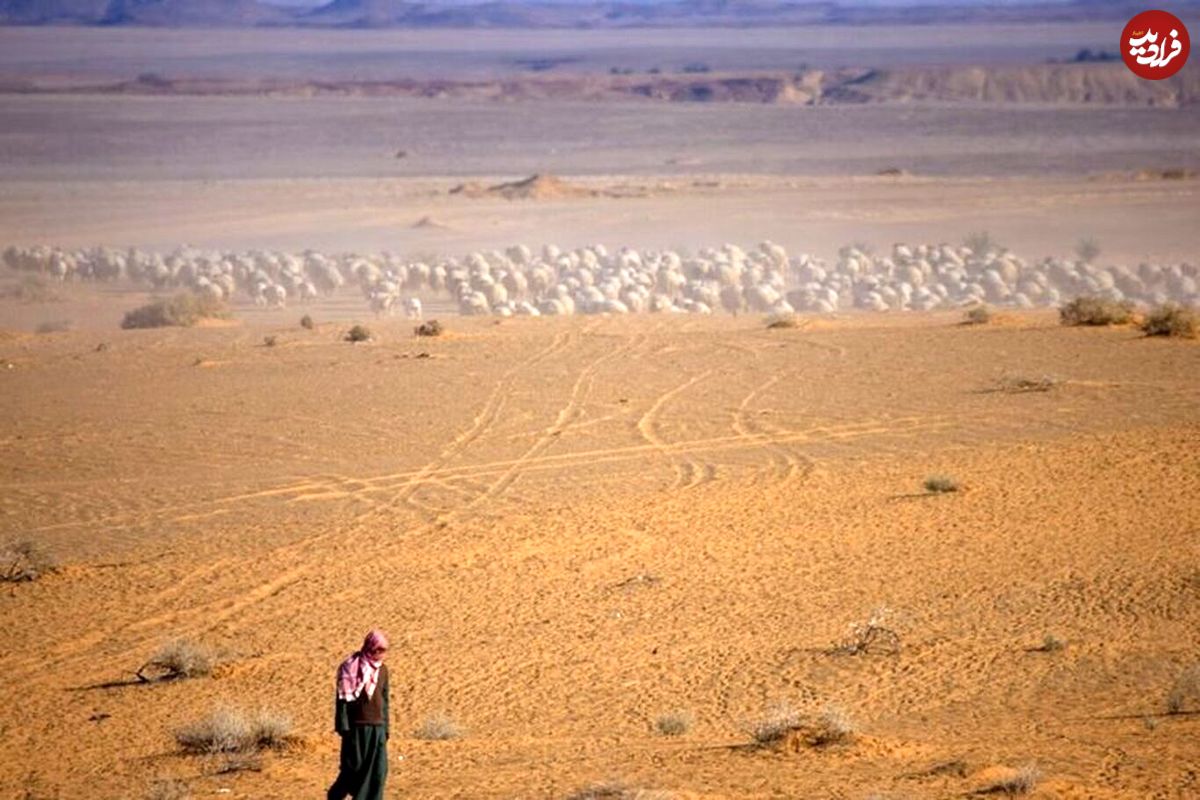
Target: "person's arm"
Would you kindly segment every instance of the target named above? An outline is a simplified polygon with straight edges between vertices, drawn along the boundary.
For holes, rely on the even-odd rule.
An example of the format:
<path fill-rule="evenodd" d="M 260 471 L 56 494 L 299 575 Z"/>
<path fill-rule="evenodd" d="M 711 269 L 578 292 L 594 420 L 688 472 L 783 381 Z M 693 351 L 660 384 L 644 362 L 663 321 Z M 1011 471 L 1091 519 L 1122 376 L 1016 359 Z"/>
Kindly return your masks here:
<path fill-rule="evenodd" d="M 390 722 L 389 701 L 390 679 L 390 671 L 387 680 L 383 685 L 382 705 L 385 735 L 385 741 L 390 739 Z"/>
<path fill-rule="evenodd" d="M 334 729 L 337 734 L 342 735 L 350 731 L 350 727 L 348 705 L 346 701 L 335 697 Z"/>

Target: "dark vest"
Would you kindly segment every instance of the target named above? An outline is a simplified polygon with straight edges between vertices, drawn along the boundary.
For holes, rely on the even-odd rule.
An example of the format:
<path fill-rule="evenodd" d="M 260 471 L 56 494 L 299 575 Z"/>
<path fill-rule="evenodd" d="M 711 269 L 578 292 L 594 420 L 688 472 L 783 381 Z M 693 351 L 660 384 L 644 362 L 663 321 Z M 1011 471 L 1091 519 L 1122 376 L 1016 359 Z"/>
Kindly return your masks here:
<path fill-rule="evenodd" d="M 384 707 L 383 698 L 388 686 L 388 669 L 386 665 L 381 665 L 378 681 L 373 694 L 368 698 L 365 688 L 355 700 L 346 703 L 349 722 L 352 725 L 383 725 L 387 724 L 384 714 Z"/>

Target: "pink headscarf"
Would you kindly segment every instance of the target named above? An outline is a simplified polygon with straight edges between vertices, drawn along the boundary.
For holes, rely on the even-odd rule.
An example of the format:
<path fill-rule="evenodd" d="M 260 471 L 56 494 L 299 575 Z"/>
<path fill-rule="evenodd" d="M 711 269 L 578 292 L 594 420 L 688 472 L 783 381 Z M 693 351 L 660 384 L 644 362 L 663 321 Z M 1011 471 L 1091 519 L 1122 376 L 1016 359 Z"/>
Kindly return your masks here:
<path fill-rule="evenodd" d="M 379 652 L 388 648 L 388 640 L 380 630 L 372 630 L 367 635 L 360 650 L 350 655 L 339 667 L 337 679 L 338 700 L 354 701 L 365 691 L 367 697 L 371 699 L 377 685 L 382 661 L 378 658 Z"/>

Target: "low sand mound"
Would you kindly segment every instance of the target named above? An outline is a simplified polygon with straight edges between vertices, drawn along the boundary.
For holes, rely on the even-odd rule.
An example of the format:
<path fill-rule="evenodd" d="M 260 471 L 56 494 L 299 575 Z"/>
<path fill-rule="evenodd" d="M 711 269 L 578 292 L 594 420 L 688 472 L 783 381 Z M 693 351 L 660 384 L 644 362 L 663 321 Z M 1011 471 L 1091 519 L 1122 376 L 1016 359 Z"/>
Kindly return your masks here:
<path fill-rule="evenodd" d="M 449 229 L 450 226 L 429 215 L 425 215 L 411 225 L 412 229 Z"/>
<path fill-rule="evenodd" d="M 450 190 L 450 194 L 459 194 L 472 198 L 498 196 L 513 200 L 529 199 L 536 200 L 548 200 L 596 196 L 595 191 L 570 183 L 550 174 L 536 174 L 525 179 L 498 184 L 487 187 L 475 182 L 461 184 Z"/>

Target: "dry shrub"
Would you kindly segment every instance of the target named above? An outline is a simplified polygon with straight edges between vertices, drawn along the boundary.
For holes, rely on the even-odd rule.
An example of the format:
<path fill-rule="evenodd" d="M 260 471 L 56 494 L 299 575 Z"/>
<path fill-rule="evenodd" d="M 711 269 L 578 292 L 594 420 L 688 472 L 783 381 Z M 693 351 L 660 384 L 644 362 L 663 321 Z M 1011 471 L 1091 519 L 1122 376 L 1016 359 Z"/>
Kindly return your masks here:
<path fill-rule="evenodd" d="M 799 318 L 794 314 L 783 313 L 785 314 L 772 314 L 767 318 L 766 327 L 769 329 L 790 329 L 799 327 Z"/>
<path fill-rule="evenodd" d="M 192 793 L 190 787 L 180 779 L 168 778 L 155 781 L 150 787 L 146 795 L 146 800 L 190 800 Z"/>
<path fill-rule="evenodd" d="M 1036 392 L 1048 392 L 1062 384 L 1062 380 L 1050 375 L 1043 375 L 1036 377 L 1017 375 L 1006 375 L 998 378 L 991 391 L 1010 394 L 1016 394 Z"/>
<path fill-rule="evenodd" d="M 162 646 L 136 673 L 143 682 L 164 681 L 198 677 L 210 675 L 221 659 L 217 651 L 212 647 L 187 639 L 176 639 Z"/>
<path fill-rule="evenodd" d="M 287 716 L 268 710 L 260 710 L 249 713 L 234 709 L 218 709 L 207 717 L 180 728 L 175 731 L 175 740 L 185 753 L 208 755 L 231 753 L 251 753 L 268 749 L 279 750 L 296 744 L 298 740 L 292 733 L 292 722 Z"/>
<path fill-rule="evenodd" d="M 0 544 L 0 582 L 25 582 L 34 581 L 58 570 L 57 561 L 36 543 L 28 540 Z"/>
<path fill-rule="evenodd" d="M 957 492 L 960 487 L 959 483 L 952 477 L 943 475 L 928 476 L 923 483 L 923 487 L 927 492 L 939 494 Z"/>
<path fill-rule="evenodd" d="M 989 323 L 992 319 L 993 313 L 990 307 L 986 305 L 977 305 L 967 309 L 964 315 L 964 324 L 973 325 L 981 325 Z"/>
<path fill-rule="evenodd" d="M 691 713 L 683 710 L 677 710 L 660 715 L 655 722 L 655 729 L 663 736 L 678 736 L 688 732 L 692 726 L 693 720 Z"/>
<path fill-rule="evenodd" d="M 437 713 L 426 718 L 414 732 L 414 738 L 429 741 L 437 741 L 457 739 L 464 735 L 461 726 L 447 714 Z"/>
<path fill-rule="evenodd" d="M 362 325 L 356 324 L 350 328 L 345 337 L 345 341 L 354 343 L 370 341 L 372 337 L 369 329 Z"/>
<path fill-rule="evenodd" d="M 975 792 L 977 794 L 997 794 L 1022 795 L 1032 792 L 1040 778 L 1040 772 L 1035 764 L 1028 764 L 1019 768 L 1005 767 L 998 767 L 987 770 Z"/>
<path fill-rule="evenodd" d="M 1059 307 L 1061 324 L 1075 326 L 1102 326 L 1128 324 L 1134 319 L 1134 304 L 1128 301 L 1117 301 L 1094 296 L 1081 296 Z"/>
<path fill-rule="evenodd" d="M 854 725 L 845 711 L 837 706 L 829 706 L 817 712 L 800 712 L 785 704 L 773 707 L 763 719 L 753 725 L 751 732 L 754 743 L 760 747 L 773 747 L 796 751 L 805 748 L 819 748 L 852 742 L 856 732 Z"/>
<path fill-rule="evenodd" d="M 1200 332 L 1200 314 L 1193 308 L 1172 303 L 1166 303 L 1152 310 L 1141 325 L 1141 330 L 1148 336 L 1162 336 L 1188 338 L 1196 338 Z"/>
<path fill-rule="evenodd" d="M 434 319 L 420 324 L 414 328 L 414 334 L 418 336 L 435 337 L 442 335 L 444 331 L 444 326 L 438 320 Z"/>
<path fill-rule="evenodd" d="M 159 298 L 148 304 L 127 312 L 122 320 L 121 327 L 125 329 L 138 329 L 168 327 L 190 327 L 202 320 L 228 318 L 229 311 L 223 302 L 207 296 L 184 292 L 169 298 Z"/>
<path fill-rule="evenodd" d="M 590 785 L 569 795 L 565 800 L 671 800 L 672 793 L 664 791 L 643 789 L 630 787 L 620 781 L 607 781 Z"/>
<path fill-rule="evenodd" d="M 1051 633 L 1047 633 L 1043 638 L 1043 642 L 1039 647 L 1035 648 L 1038 651 L 1047 653 L 1060 652 L 1066 648 L 1067 642 Z"/>
<path fill-rule="evenodd" d="M 1179 714 L 1184 712 L 1187 708 L 1189 701 L 1194 702 L 1200 700 L 1200 665 L 1195 665 L 1184 671 L 1176 680 L 1166 698 L 1166 706 L 1168 714 Z"/>
<path fill-rule="evenodd" d="M 846 638 L 833 646 L 830 652 L 834 654 L 849 655 L 869 654 L 875 652 L 891 655 L 898 654 L 901 646 L 899 633 L 887 624 L 895 617 L 894 612 L 884 605 L 873 610 L 865 621 L 857 621 L 850 624 Z"/>
<path fill-rule="evenodd" d="M 224 775 L 245 772 L 261 772 L 264 766 L 262 756 L 257 752 L 238 752 L 226 754 L 220 757 L 212 771 L 215 775 Z"/>
<path fill-rule="evenodd" d="M 278 341 L 277 336 L 273 335 L 268 335 L 264 337 L 263 346 L 268 348 L 277 346 Z"/>
<path fill-rule="evenodd" d="M 306 330 L 314 330 L 316 326 L 312 316 L 305 313 L 300 320 L 300 326 Z"/>

